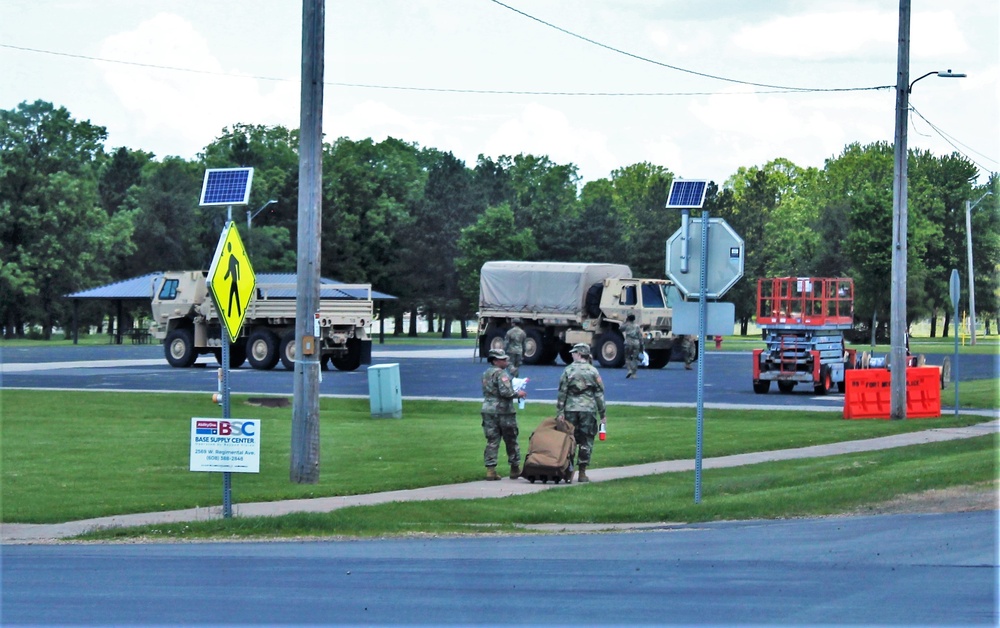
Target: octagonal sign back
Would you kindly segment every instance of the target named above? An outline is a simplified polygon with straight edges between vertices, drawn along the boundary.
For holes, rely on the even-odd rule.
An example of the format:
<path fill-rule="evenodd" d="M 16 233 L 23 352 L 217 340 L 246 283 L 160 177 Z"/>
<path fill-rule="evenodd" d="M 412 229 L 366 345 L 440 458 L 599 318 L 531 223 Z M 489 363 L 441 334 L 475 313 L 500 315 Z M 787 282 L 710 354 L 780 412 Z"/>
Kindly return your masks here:
<path fill-rule="evenodd" d="M 709 299 L 717 299 L 724 295 L 743 275 L 745 258 L 744 241 L 722 218 L 709 218 L 707 267 L 705 296 Z M 679 228 L 666 242 L 666 276 L 671 279 L 686 298 L 700 298 L 700 280 L 702 245 L 702 231 L 703 219 L 693 218 L 689 221 L 687 273 L 681 273 L 682 262 L 683 230 Z"/>

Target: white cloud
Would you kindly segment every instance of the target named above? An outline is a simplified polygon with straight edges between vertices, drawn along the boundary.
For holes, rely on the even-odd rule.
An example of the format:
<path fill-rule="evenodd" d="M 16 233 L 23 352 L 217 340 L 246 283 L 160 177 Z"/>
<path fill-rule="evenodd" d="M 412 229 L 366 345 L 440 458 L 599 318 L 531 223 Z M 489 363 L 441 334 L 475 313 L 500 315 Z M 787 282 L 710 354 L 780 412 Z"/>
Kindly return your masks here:
<path fill-rule="evenodd" d="M 219 135 L 222 128 L 237 123 L 268 123 L 298 126 L 297 113 L 298 85 L 295 81 L 274 83 L 270 91 L 262 93 L 260 81 L 241 74 L 240 69 L 224 67 L 213 54 L 208 40 L 185 19 L 168 13 L 161 13 L 130 30 L 110 36 L 101 43 L 98 56 L 109 59 L 128 60 L 132 63 L 192 69 L 200 72 L 186 72 L 110 63 L 100 63 L 104 79 L 113 93 L 133 118 L 132 132 L 141 137 L 170 138 L 158 143 L 167 153 L 190 157 Z"/>
<path fill-rule="evenodd" d="M 751 53 L 777 57 L 812 59 L 829 59 L 862 56 L 887 49 L 895 52 L 898 41 L 899 15 L 895 12 L 865 10 L 857 11 L 825 12 L 775 18 L 763 23 L 743 27 L 733 37 L 734 45 Z M 953 13 L 949 11 L 911 13 L 911 57 L 929 57 L 964 52 L 968 47 Z"/>
<path fill-rule="evenodd" d="M 526 153 L 537 155 L 546 155 L 555 163 L 563 164 L 572 162 L 579 167 L 579 173 L 586 181 L 608 176 L 610 171 L 622 165 L 608 147 L 607 137 L 600 132 L 576 126 L 560 111 L 533 102 L 521 108 L 518 116 L 505 120 L 486 141 L 483 153 L 493 157 Z"/>

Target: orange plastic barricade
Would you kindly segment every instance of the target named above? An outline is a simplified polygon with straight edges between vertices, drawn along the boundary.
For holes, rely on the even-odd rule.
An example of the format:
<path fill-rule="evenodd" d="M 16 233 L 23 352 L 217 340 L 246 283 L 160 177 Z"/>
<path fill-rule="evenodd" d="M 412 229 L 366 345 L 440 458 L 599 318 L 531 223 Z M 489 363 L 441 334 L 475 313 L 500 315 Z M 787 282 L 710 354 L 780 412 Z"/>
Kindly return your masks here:
<path fill-rule="evenodd" d="M 887 369 L 847 369 L 845 373 L 845 396 L 844 419 L 863 419 L 868 418 L 889 419 L 891 410 L 891 372 Z M 906 408 L 907 418 L 929 418 L 941 416 L 940 373 L 938 367 L 911 367 L 906 370 L 907 403 Z"/>

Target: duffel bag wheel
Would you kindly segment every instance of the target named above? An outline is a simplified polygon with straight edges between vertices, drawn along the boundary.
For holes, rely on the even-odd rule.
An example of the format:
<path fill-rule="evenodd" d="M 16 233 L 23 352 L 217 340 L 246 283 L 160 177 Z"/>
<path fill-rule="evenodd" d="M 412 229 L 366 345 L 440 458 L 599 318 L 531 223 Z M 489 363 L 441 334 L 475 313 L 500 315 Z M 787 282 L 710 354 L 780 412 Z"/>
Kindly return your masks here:
<path fill-rule="evenodd" d="M 526 477 L 529 481 L 530 483 L 534 484 L 536 479 L 534 475 L 530 476 L 523 476 L 521 477 Z"/>

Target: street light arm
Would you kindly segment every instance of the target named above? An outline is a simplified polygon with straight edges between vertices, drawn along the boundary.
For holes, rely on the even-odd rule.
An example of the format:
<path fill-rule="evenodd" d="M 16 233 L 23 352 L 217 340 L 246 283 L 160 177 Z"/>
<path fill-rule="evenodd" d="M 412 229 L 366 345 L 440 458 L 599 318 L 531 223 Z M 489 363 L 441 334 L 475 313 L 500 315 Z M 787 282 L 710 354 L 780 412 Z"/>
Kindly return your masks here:
<path fill-rule="evenodd" d="M 915 83 L 929 76 L 934 75 L 944 78 L 964 78 L 968 75 L 964 73 L 953 73 L 951 69 L 944 71 L 931 71 L 919 77 L 910 83 L 907 90 L 907 93 L 912 93 L 912 90 Z"/>
<path fill-rule="evenodd" d="M 264 209 L 273 204 L 277 204 L 277 201 L 273 199 L 269 200 L 262 206 L 251 215 L 250 216 L 250 220 L 251 220 L 261 213 Z"/>

